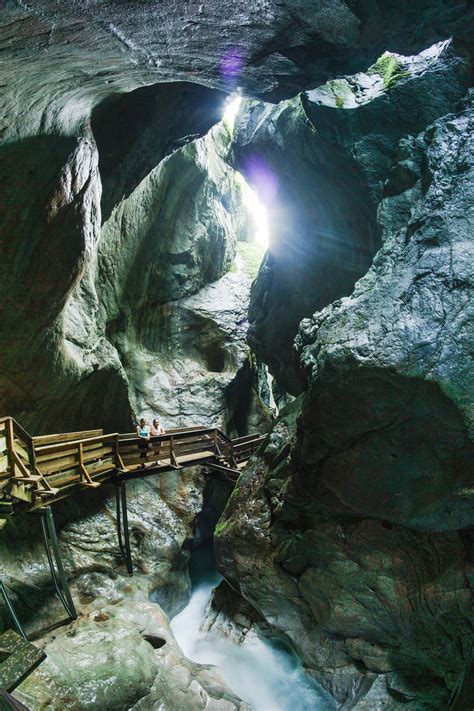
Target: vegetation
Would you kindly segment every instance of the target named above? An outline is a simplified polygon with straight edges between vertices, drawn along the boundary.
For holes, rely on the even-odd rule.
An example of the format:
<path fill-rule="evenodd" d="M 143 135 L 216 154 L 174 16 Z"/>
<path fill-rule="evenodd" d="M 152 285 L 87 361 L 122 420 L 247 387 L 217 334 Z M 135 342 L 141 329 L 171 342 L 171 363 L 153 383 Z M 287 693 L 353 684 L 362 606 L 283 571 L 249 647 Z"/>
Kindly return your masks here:
<path fill-rule="evenodd" d="M 393 87 L 397 83 L 399 79 L 410 74 L 406 71 L 402 71 L 399 63 L 396 57 L 389 52 L 385 52 L 370 69 L 382 76 L 384 87 L 386 89 Z"/>
<path fill-rule="evenodd" d="M 237 247 L 238 254 L 242 260 L 242 269 L 250 276 L 252 280 L 256 278 L 261 263 L 266 250 L 264 246 L 258 244 L 245 242 L 238 242 Z"/>
<path fill-rule="evenodd" d="M 219 521 L 215 529 L 214 533 L 217 537 L 218 536 L 229 526 L 229 522 L 227 521 Z"/>
<path fill-rule="evenodd" d="M 336 106 L 339 108 L 343 108 L 344 106 L 344 99 L 340 95 L 336 95 L 335 100 Z"/>

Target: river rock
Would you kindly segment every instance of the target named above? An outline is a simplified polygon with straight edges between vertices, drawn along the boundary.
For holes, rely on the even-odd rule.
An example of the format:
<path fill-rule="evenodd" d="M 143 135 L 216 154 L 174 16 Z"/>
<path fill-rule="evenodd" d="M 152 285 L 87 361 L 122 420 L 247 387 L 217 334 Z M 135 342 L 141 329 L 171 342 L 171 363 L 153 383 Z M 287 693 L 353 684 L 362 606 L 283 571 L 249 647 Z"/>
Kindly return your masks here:
<path fill-rule="evenodd" d="M 56 631 L 41 641 L 41 646 L 47 654 L 47 660 L 15 691 L 15 695 L 33 711 L 47 707 L 53 710 L 73 709 L 78 711 L 112 709 L 127 711 L 131 709 L 160 709 L 171 711 L 186 708 L 192 710 L 205 708 L 215 711 L 246 711 L 250 708 L 229 690 L 214 668 L 192 663 L 184 657 L 173 636 L 166 616 L 158 606 L 147 602 L 136 602 L 134 606 L 118 604 L 97 606 L 78 621 Z"/>

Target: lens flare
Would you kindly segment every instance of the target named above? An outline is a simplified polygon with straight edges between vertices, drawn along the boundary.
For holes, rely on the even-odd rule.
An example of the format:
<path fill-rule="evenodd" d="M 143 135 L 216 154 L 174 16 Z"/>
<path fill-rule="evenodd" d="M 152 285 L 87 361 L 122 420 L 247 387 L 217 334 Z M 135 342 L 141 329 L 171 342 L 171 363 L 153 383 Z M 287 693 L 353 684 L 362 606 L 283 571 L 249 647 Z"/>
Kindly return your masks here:
<path fill-rule="evenodd" d="M 243 173 L 250 184 L 258 194 L 259 198 L 268 206 L 276 202 L 278 191 L 278 181 L 276 175 L 267 165 L 264 159 L 257 155 L 251 155 L 245 162 Z"/>
<path fill-rule="evenodd" d="M 235 84 L 237 81 L 246 63 L 246 53 L 243 47 L 235 46 L 226 48 L 220 60 L 220 73 L 222 78 L 228 83 Z"/>
<path fill-rule="evenodd" d="M 240 95 L 233 95 L 235 96 L 230 96 L 226 102 L 223 116 L 223 120 L 228 130 L 232 133 L 235 123 L 235 119 L 241 103 L 242 99 Z"/>
<path fill-rule="evenodd" d="M 242 197 L 243 203 L 253 221 L 255 229 L 254 236 L 255 243 L 267 250 L 269 246 L 269 235 L 268 214 L 265 205 L 263 205 L 255 191 L 244 181 L 242 181 Z"/>

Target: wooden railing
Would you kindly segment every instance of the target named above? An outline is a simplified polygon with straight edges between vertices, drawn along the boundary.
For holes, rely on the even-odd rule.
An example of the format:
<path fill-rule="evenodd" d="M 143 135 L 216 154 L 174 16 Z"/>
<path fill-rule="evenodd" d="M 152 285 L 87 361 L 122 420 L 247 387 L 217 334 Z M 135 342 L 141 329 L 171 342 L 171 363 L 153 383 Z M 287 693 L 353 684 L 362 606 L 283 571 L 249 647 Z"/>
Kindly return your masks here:
<path fill-rule="evenodd" d="M 37 467 L 35 450 L 32 437 L 11 417 L 0 418 L 0 512 L 11 509 L 10 498 L 17 499 L 28 502 L 32 502 L 35 495 L 48 497 L 57 494 L 56 489 L 47 482 Z M 5 490 L 9 495 L 5 501 Z"/>
<path fill-rule="evenodd" d="M 23 502 L 29 510 L 40 508 L 51 501 L 67 496 L 80 487 L 95 488 L 112 476 L 132 478 L 135 474 L 140 476 L 162 469 L 167 470 L 212 461 L 220 468 L 226 467 L 236 473 L 265 438 L 257 435 L 251 435 L 232 440 L 217 428 L 198 427 L 170 429 L 165 434 L 150 438 L 145 462 L 136 433 L 118 433 L 104 434 L 102 429 L 31 437 L 12 417 L 0 418 L 0 515 L 12 513 L 15 501 Z"/>

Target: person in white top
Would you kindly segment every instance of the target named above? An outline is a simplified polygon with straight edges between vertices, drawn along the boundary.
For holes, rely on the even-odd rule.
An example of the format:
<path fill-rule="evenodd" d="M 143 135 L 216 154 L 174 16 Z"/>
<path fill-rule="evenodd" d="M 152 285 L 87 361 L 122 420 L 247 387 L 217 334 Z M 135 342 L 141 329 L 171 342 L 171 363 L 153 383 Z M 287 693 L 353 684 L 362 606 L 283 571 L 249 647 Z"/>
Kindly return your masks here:
<path fill-rule="evenodd" d="M 165 429 L 161 425 L 158 419 L 155 418 L 150 429 L 150 436 L 155 437 L 165 433 Z M 158 459 L 161 447 L 161 442 L 160 441 L 152 443 L 154 453 L 157 458 L 156 463 L 158 466 L 162 464 L 159 459 Z"/>
<path fill-rule="evenodd" d="M 137 426 L 136 431 L 138 439 L 138 445 L 140 453 L 141 464 L 141 468 L 145 468 L 146 466 L 148 447 L 149 446 L 150 432 L 145 419 L 141 418 Z"/>

